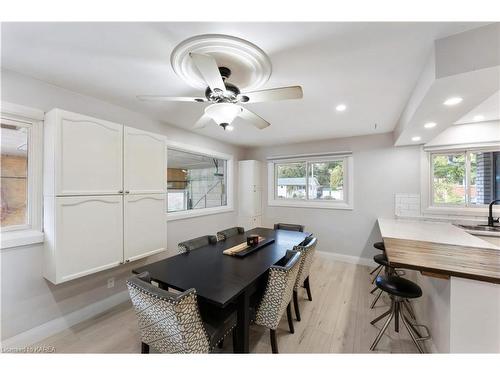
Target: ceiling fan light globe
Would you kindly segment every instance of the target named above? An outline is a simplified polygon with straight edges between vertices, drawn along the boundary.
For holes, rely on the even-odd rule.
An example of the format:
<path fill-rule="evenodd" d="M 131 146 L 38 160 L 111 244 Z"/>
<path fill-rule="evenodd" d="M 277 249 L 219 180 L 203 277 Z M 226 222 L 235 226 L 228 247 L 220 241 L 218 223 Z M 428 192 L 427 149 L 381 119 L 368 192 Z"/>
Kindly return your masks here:
<path fill-rule="evenodd" d="M 241 112 L 241 107 L 234 104 L 228 103 L 216 103 L 209 106 L 205 108 L 205 114 L 215 121 L 218 125 L 227 124 L 227 125 L 231 124 L 234 120 Z"/>

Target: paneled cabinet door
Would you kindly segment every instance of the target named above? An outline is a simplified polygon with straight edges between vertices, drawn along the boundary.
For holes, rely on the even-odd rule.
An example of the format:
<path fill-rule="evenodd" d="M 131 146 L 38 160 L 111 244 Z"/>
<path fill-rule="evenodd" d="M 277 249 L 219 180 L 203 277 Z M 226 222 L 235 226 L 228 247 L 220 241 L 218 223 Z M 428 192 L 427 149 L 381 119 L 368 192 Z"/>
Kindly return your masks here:
<path fill-rule="evenodd" d="M 150 194 L 148 195 L 128 195 L 124 197 L 124 258 L 126 262 L 131 261 L 160 252 L 166 249 L 167 233 L 166 209 L 165 194 Z"/>
<path fill-rule="evenodd" d="M 55 145 L 56 165 L 56 190 L 55 195 L 88 195 L 117 194 L 122 188 L 122 166 L 123 126 L 121 125 L 70 112 L 60 111 L 58 119 L 58 137 Z M 45 150 L 46 153 L 53 150 Z"/>
<path fill-rule="evenodd" d="M 124 130 L 124 188 L 125 192 L 140 194 L 163 193 L 166 188 L 166 138 L 160 135 L 143 131 L 135 128 L 125 127 Z"/>
<path fill-rule="evenodd" d="M 123 260 L 123 197 L 118 195 L 112 196 L 72 197 L 56 197 L 56 238 L 55 245 L 57 278 L 57 282 L 63 282 L 113 267 L 119 265 Z"/>

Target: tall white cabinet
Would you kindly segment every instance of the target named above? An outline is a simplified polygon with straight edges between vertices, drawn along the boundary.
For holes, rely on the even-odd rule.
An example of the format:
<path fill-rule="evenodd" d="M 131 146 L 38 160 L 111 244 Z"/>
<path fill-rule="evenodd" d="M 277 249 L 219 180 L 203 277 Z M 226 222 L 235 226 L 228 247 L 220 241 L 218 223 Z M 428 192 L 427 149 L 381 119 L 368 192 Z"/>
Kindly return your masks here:
<path fill-rule="evenodd" d="M 239 185 L 239 193 L 238 198 L 239 204 L 239 208 L 238 212 L 239 216 L 239 225 L 243 226 L 246 230 L 261 226 L 262 224 L 262 201 L 261 162 L 254 160 L 244 160 L 239 162 Z"/>
<path fill-rule="evenodd" d="M 54 109 L 46 114 L 44 129 L 44 224 L 45 235 L 44 277 L 56 284 L 64 282 L 154 254 L 166 249 L 166 185 L 165 181 L 166 159 L 166 140 L 164 136 L 75 113 Z"/>

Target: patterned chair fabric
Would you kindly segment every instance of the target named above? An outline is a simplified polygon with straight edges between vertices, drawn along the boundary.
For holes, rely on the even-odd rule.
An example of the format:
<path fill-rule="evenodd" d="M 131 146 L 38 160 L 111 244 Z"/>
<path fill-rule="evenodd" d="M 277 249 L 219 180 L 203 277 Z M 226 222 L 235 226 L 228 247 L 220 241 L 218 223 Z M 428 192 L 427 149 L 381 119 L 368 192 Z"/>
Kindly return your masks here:
<path fill-rule="evenodd" d="M 149 274 L 146 272 L 128 279 L 127 286 L 138 319 L 141 341 L 159 352 L 172 353 L 207 353 L 215 348 L 218 343 L 236 326 L 236 313 L 226 314 L 223 320 L 212 324 L 204 322 L 200 313 L 195 289 L 191 289 L 179 294 L 175 294 L 156 287 L 151 284 Z"/>
<path fill-rule="evenodd" d="M 301 252 L 301 259 L 297 279 L 294 288 L 296 290 L 303 285 L 305 280 L 309 275 L 310 270 L 316 248 L 317 243 L 317 239 L 313 237 L 307 237 L 300 245 L 294 246 L 293 250 Z"/>
<path fill-rule="evenodd" d="M 228 238 L 241 234 L 243 234 L 245 231 L 243 227 L 232 227 L 234 228 L 229 228 L 222 231 L 217 232 L 217 240 L 220 241 L 224 241 Z"/>
<path fill-rule="evenodd" d="M 183 253 L 191 251 L 207 245 L 213 244 L 217 243 L 217 237 L 212 235 L 205 235 L 207 236 L 203 236 L 185 241 L 178 244 L 178 251 L 179 253 Z"/>
<path fill-rule="evenodd" d="M 300 252 L 288 250 L 284 259 L 285 265 L 283 266 L 275 265 L 270 268 L 268 280 L 264 294 L 257 308 L 255 319 L 255 323 L 268 328 L 272 330 L 276 329 L 286 309 L 292 298 L 293 288 L 295 284 L 300 265 Z"/>
<path fill-rule="evenodd" d="M 295 224 L 278 223 L 273 225 L 275 230 L 281 229 L 282 230 L 296 231 L 300 232 L 304 232 L 305 227 L 302 225 Z"/>

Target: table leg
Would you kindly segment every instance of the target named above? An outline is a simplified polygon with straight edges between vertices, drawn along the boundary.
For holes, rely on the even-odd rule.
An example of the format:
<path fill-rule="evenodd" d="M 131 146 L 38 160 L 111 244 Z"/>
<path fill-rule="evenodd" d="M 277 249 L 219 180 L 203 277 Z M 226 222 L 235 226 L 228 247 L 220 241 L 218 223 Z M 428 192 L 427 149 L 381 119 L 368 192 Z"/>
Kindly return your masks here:
<path fill-rule="evenodd" d="M 236 338 L 236 343 L 235 347 L 237 353 L 249 353 L 249 330 L 250 322 L 249 299 L 249 293 L 246 291 L 239 296 L 237 304 L 237 322 L 235 340 Z"/>

